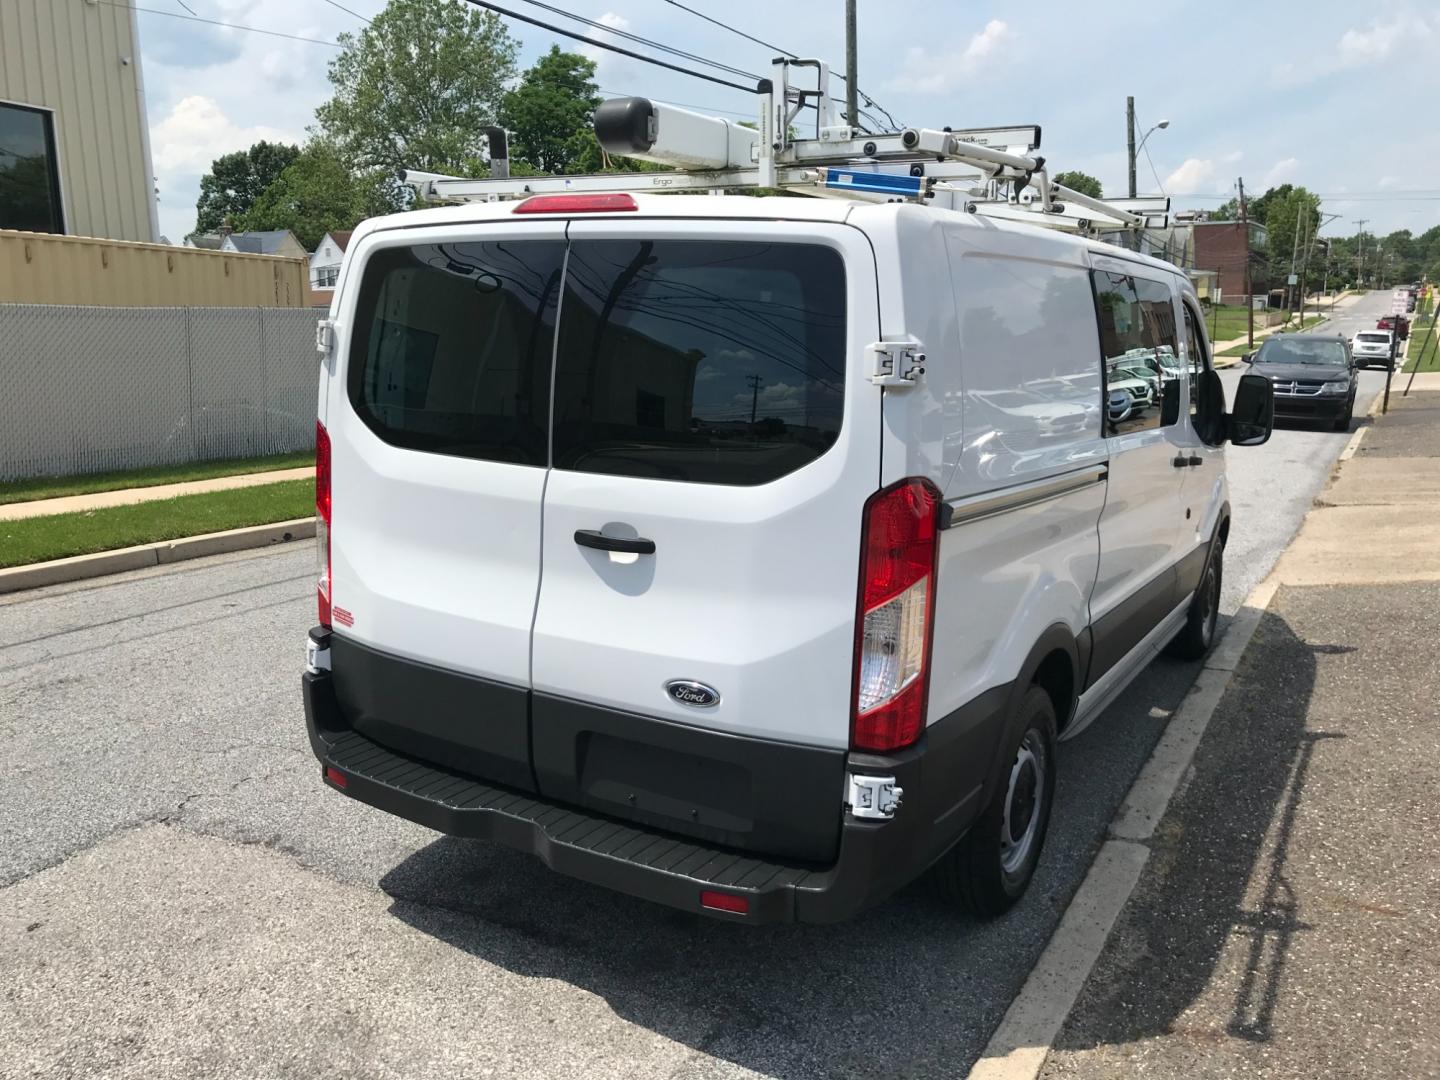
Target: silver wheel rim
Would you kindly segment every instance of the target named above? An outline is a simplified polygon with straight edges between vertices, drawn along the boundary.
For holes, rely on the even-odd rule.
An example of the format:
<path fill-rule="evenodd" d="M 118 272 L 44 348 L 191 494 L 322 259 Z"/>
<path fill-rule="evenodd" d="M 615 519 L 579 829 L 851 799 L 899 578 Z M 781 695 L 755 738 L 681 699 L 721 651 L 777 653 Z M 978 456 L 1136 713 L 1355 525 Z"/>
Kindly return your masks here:
<path fill-rule="evenodd" d="M 1039 732 L 1033 729 L 1027 731 L 1010 770 L 1001 830 L 1000 851 L 1002 868 L 1008 875 L 1014 875 L 1022 868 L 1034 849 L 1039 830 L 1045 796 L 1047 765 L 1045 746 Z"/>

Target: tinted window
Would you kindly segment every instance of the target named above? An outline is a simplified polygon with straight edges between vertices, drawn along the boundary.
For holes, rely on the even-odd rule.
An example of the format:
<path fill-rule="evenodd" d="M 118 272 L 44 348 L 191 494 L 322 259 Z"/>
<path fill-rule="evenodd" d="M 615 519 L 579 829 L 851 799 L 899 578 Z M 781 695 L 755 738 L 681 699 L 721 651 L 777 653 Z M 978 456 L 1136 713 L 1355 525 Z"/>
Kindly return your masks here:
<path fill-rule="evenodd" d="M 1179 349 L 1173 305 L 1167 284 L 1097 270 L 1093 275 L 1106 382 L 1106 430 L 1111 436 L 1171 425 L 1179 420 Z"/>
<path fill-rule="evenodd" d="M 0 228 L 61 234 L 64 230 L 59 192 L 58 171 L 51 117 L 48 112 L 0 103 Z"/>
<path fill-rule="evenodd" d="M 547 422 L 556 307 L 565 248 L 561 240 L 451 244 L 382 249 L 370 257 L 365 272 L 349 366 L 349 394 L 358 414 L 381 438 L 398 446 L 461 456 L 540 466 L 547 464 Z"/>
<path fill-rule="evenodd" d="M 751 242 L 599 240 L 574 242 L 571 247 L 557 355 L 552 464 L 562 469 L 705 483 L 752 485 L 765 483 L 814 461 L 834 443 L 841 425 L 845 366 L 845 284 L 842 260 L 836 251 L 814 245 Z"/>
<path fill-rule="evenodd" d="M 1258 364 L 1305 364 L 1323 366 L 1348 366 L 1348 356 L 1344 343 L 1338 340 L 1322 340 L 1286 337 L 1270 337 L 1261 347 L 1256 358 Z"/>

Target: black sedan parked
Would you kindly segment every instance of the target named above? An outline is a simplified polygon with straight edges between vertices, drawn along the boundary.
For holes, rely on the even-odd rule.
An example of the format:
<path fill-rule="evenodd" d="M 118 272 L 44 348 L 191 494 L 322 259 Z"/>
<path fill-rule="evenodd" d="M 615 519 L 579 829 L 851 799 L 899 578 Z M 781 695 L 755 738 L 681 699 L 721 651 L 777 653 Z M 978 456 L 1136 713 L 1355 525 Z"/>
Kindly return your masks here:
<path fill-rule="evenodd" d="M 1285 334 L 1267 338 L 1258 351 L 1245 357 L 1254 372 L 1269 379 L 1273 386 L 1276 417 L 1331 421 L 1336 431 L 1349 429 L 1359 378 L 1348 345 L 1343 339 L 1327 335 Z"/>

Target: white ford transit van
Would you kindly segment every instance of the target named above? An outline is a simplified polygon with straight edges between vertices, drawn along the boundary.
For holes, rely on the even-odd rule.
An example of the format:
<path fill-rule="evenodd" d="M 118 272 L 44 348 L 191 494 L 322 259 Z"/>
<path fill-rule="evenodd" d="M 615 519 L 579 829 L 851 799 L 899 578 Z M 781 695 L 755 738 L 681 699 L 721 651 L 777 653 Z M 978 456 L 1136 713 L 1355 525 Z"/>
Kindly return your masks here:
<path fill-rule="evenodd" d="M 411 213 L 369 222 L 354 235 L 322 340 L 316 485 L 320 527 L 319 626 L 311 632 L 304 695 L 310 739 L 330 788 L 435 829 L 531 850 L 557 871 L 686 910 L 749 922 L 842 920 L 931 869 L 940 891 L 984 915 L 1003 911 L 1022 895 L 1039 859 L 1055 789 L 1056 739 L 1080 731 L 1163 647 L 1194 658 L 1213 636 L 1229 515 L 1223 444 L 1265 442 L 1274 415 L 1268 382 L 1246 376 L 1228 415 L 1193 290 L 1176 267 L 1091 241 L 947 210 L 807 199 L 609 194 L 548 196 Z"/>

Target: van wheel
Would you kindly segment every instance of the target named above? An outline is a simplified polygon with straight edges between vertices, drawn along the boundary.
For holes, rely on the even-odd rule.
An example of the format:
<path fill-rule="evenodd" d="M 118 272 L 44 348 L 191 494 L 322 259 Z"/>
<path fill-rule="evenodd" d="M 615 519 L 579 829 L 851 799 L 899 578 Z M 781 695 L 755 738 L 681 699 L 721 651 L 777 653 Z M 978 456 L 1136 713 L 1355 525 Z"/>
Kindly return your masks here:
<path fill-rule="evenodd" d="M 1007 765 L 991 800 L 967 835 L 932 868 L 931 879 L 935 891 L 945 902 L 958 904 L 976 915 L 987 919 L 1004 913 L 1022 897 L 1033 876 L 1047 830 L 1054 795 L 1056 727 L 1055 709 L 1048 694 L 1040 687 L 1031 687 L 1018 707 L 1025 721 L 1006 748 Z"/>
<path fill-rule="evenodd" d="M 1223 549 L 1217 545 L 1190 605 L 1185 624 L 1165 648 L 1166 654 L 1179 659 L 1192 660 L 1206 656 L 1213 643 L 1217 622 L 1223 576 Z"/>

